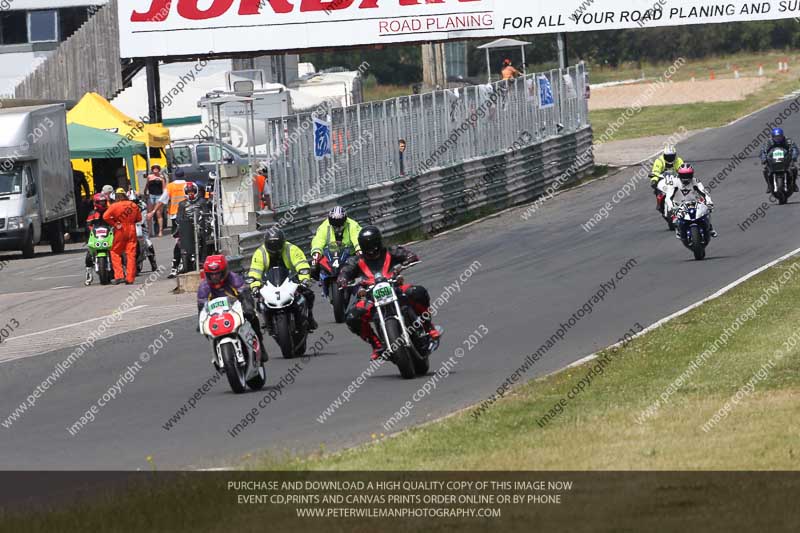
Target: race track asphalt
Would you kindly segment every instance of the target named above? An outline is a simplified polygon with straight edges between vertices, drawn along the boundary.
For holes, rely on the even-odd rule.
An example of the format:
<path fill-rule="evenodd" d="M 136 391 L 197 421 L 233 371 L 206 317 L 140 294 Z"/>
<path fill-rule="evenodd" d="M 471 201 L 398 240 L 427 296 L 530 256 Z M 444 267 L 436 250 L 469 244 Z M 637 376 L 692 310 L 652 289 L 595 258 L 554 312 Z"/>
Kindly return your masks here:
<path fill-rule="evenodd" d="M 744 233 L 736 226 L 767 199 L 758 161 L 754 156 L 744 162 L 711 192 L 716 205 L 713 221 L 721 236 L 709 247 L 707 261 L 695 262 L 654 211 L 654 199 L 645 178 L 591 233 L 581 228 L 635 173 L 631 168 L 603 180 L 566 192 L 547 202 L 528 222 L 521 219 L 519 209 L 414 246 L 423 261 L 407 278 L 428 288 L 434 299 L 476 260 L 481 265 L 443 307 L 436 321 L 445 328 L 444 342 L 431 361 L 433 372 L 464 343 L 469 334 L 484 325 L 489 334 L 464 355 L 428 396 L 414 404 L 412 397 L 426 379 L 402 380 L 391 363 L 379 369 L 323 424 L 316 419 L 369 364 L 369 347 L 333 321 L 330 307 L 318 297 L 317 312 L 320 328 L 311 338 L 334 337 L 318 357 L 312 357 L 276 400 L 260 410 L 255 422 L 233 438 L 229 432 L 297 362 L 280 359 L 275 344 L 269 341 L 268 386 L 262 393 L 232 394 L 223 378 L 169 431 L 162 427 L 213 374 L 207 342 L 195 332 L 193 319 L 186 318 L 124 334 L 99 343 L 52 386 L 24 416 L 8 428 L 0 426 L 0 469 L 132 469 L 206 467 L 234 464 L 249 453 L 267 449 L 277 453 L 339 448 L 364 442 L 385 431 L 381 425 L 409 400 L 414 407 L 398 428 L 423 422 L 479 402 L 488 396 L 518 367 L 628 262 L 630 271 L 524 376 L 528 379 L 557 369 L 613 342 L 637 323 L 644 326 L 701 299 L 765 263 L 800 246 L 800 237 L 794 229 L 800 213 L 799 200 L 772 209 Z M 698 175 L 706 184 L 727 165 L 730 157 L 744 148 L 786 104 L 782 103 L 730 126 L 701 133 L 678 147 L 686 160 L 695 162 Z M 0 365 L 0 422 L 7 417 L 72 349 L 61 350 Z M 73 436 L 66 430 L 94 403 L 166 328 L 174 336 L 90 423 Z M 35 282 L 20 279 L 18 291 L 46 290 L 53 280 Z M 783 124 L 790 136 L 800 138 L 796 116 Z M 18 261 L 4 274 L 25 276 Z"/>

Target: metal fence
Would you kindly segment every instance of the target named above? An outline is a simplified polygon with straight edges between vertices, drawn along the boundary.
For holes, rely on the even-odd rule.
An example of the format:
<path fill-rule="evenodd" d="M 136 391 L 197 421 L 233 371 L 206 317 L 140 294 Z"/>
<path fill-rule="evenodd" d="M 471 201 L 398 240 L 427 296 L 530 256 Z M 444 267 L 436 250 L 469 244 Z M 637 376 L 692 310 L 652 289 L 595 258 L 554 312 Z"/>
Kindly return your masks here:
<path fill-rule="evenodd" d="M 273 189 L 273 200 L 278 208 L 304 204 L 325 197 L 364 189 L 370 186 L 502 152 L 563 134 L 573 133 L 588 124 L 587 90 L 583 64 L 563 70 L 554 70 L 491 84 L 444 90 L 333 109 L 325 107 L 307 113 L 265 121 L 272 154 L 268 161 Z M 332 156 L 319 161 L 314 157 L 313 117 L 328 121 L 331 125 Z M 539 93 L 539 80 L 546 77 L 552 91 L 552 106 L 543 105 Z M 401 139 L 406 141 L 406 152 L 401 156 L 398 145 Z"/>

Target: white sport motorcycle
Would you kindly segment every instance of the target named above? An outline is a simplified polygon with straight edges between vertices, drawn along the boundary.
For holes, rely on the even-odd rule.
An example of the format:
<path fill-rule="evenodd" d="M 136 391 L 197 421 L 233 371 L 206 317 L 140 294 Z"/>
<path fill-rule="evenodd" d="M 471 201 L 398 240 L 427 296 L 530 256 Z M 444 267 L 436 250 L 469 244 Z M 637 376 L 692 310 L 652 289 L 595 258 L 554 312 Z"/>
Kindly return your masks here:
<path fill-rule="evenodd" d="M 212 344 L 214 354 L 211 361 L 219 373 L 225 373 L 231 388 L 237 394 L 245 392 L 247 386 L 253 390 L 260 390 L 266 382 L 266 374 L 262 352 L 263 348 L 249 321 L 245 319 L 241 303 L 237 299 L 229 297 L 221 297 L 208 301 L 199 315 L 199 326 L 201 333 L 207 337 Z"/>
<path fill-rule="evenodd" d="M 268 332 L 276 341 L 280 348 L 283 357 L 287 359 L 304 355 L 307 347 L 308 327 L 308 302 L 302 293 L 298 291 L 300 285 L 289 275 L 289 271 L 284 266 L 280 265 L 271 267 L 266 274 L 263 285 L 259 292 L 261 298 L 258 307 L 260 313 L 265 317 L 260 323 L 265 325 Z"/>

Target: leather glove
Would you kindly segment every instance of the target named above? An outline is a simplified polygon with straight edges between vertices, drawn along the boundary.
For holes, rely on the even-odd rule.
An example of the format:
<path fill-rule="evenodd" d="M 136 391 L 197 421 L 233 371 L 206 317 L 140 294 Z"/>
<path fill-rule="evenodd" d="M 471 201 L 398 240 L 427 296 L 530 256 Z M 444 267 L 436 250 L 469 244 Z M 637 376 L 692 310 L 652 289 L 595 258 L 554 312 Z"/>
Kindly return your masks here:
<path fill-rule="evenodd" d="M 301 285 L 306 288 L 309 289 L 311 288 L 312 284 L 312 280 L 310 279 L 305 279 L 301 281 Z"/>

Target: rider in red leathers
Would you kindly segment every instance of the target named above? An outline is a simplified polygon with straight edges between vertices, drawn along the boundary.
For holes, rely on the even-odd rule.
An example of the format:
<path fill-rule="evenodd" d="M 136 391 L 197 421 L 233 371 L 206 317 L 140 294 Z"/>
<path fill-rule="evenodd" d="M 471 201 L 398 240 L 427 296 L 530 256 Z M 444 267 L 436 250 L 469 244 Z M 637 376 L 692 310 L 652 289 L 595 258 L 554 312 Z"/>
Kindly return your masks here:
<path fill-rule="evenodd" d="M 361 275 L 363 283 L 374 283 L 374 272 L 380 272 L 385 278 L 394 277 L 396 267 L 407 265 L 418 260 L 418 255 L 400 245 L 388 249 L 384 247 L 380 230 L 374 226 L 365 226 L 359 234 L 358 241 L 363 256 L 351 257 L 342 269 L 338 279 L 339 285 L 343 287 Z M 346 320 L 349 329 L 373 347 L 372 360 L 380 358 L 386 347 L 382 345 L 380 338 L 373 329 L 371 324 L 373 304 L 362 297 L 347 313 Z M 430 299 L 428 291 L 422 286 L 404 284 L 400 286 L 401 293 L 400 297 L 406 301 L 421 320 L 423 328 L 433 341 L 438 340 L 441 332 L 432 324 L 429 311 Z"/>

